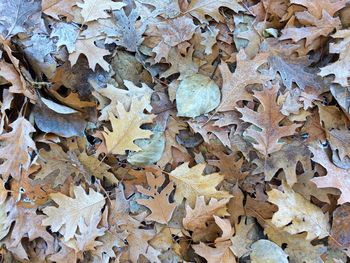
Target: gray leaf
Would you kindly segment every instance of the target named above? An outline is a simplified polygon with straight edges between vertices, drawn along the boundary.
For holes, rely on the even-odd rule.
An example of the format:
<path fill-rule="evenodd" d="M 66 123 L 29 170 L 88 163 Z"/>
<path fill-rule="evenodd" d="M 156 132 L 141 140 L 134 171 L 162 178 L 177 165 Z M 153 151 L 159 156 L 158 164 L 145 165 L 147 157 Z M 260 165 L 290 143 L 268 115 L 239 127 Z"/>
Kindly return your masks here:
<path fill-rule="evenodd" d="M 31 17 L 36 13 L 41 11 L 41 0 L 7 0 L 0 2 L 0 34 L 7 38 L 21 32 L 27 32 L 27 24 L 32 24 Z"/>
<path fill-rule="evenodd" d="M 176 92 L 176 103 L 178 111 L 178 116 L 187 117 L 191 117 L 193 118 L 211 111 L 219 105 L 221 96 L 219 88 L 215 82 L 208 77 L 200 74 L 194 74 L 183 79 L 180 84 Z"/>
<path fill-rule="evenodd" d="M 303 90 L 307 87 L 313 87 L 317 89 L 321 89 L 324 85 L 321 78 L 316 74 L 306 71 L 307 67 L 303 66 L 299 61 L 287 61 L 282 58 L 278 56 L 269 56 L 269 62 L 274 71 L 278 72 L 280 73 L 283 84 L 291 91 L 293 82 L 297 84 L 300 89 Z"/>
<path fill-rule="evenodd" d="M 49 133 L 54 133 L 58 135 L 63 137 L 82 136 L 84 135 L 84 131 L 86 126 L 86 122 L 80 112 L 71 114 L 61 114 L 51 109 L 47 106 L 39 99 L 33 111 L 35 122 L 39 129 L 44 132 Z"/>
<path fill-rule="evenodd" d="M 56 43 L 57 47 L 66 46 L 67 49 L 69 53 L 71 53 L 75 51 L 75 44 L 77 37 L 77 33 L 79 29 L 76 25 L 69 23 L 59 22 L 55 24 L 50 36 L 52 38 L 57 37 L 57 41 Z"/>
<path fill-rule="evenodd" d="M 155 132 L 150 139 L 144 139 L 136 140 L 135 142 L 142 150 L 138 152 L 133 153 L 129 153 L 127 160 L 130 163 L 134 165 L 150 165 L 160 160 L 162 156 L 165 146 L 165 139 L 163 133 L 159 132 Z"/>

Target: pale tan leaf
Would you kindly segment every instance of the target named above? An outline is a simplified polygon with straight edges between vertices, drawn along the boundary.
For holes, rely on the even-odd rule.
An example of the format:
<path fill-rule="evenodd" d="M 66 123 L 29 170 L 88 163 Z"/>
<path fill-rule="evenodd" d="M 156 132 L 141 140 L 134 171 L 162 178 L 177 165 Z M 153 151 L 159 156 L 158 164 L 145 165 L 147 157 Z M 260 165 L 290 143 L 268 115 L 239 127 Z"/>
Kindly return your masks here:
<path fill-rule="evenodd" d="M 50 226 L 53 232 L 60 232 L 64 236 L 64 240 L 67 241 L 75 235 L 78 226 L 82 218 L 86 222 L 90 222 L 91 218 L 95 216 L 95 214 L 101 214 L 101 210 L 105 204 L 105 200 L 103 195 L 97 192 L 90 188 L 87 195 L 85 191 L 81 186 L 74 187 L 74 192 L 75 198 L 72 198 L 61 193 L 54 193 L 50 195 L 53 201 L 58 204 L 58 207 L 50 206 L 43 209 L 43 212 L 48 216 L 41 222 L 45 226 Z"/>
<path fill-rule="evenodd" d="M 4 160 L 0 167 L 0 174 L 2 174 L 3 179 L 7 179 L 10 175 L 16 179 L 16 180 L 20 180 L 21 173 L 22 169 L 28 170 L 31 162 L 30 154 L 33 150 L 37 150 L 35 144 L 30 135 L 32 133 L 36 131 L 32 124 L 23 117 L 19 117 L 17 120 L 10 124 L 12 131 L 4 134 L 0 135 L 0 141 L 2 141 L 2 144 L 0 148 L 0 159 Z"/>
<path fill-rule="evenodd" d="M 176 185 L 175 200 L 177 204 L 181 204 L 182 200 L 185 198 L 188 203 L 191 207 L 195 204 L 196 198 L 203 195 L 206 199 L 212 198 L 220 199 L 224 198 L 228 198 L 231 196 L 228 192 L 222 191 L 217 191 L 216 186 L 223 180 L 223 176 L 217 173 L 210 174 L 206 175 L 202 175 L 205 168 L 205 164 L 198 164 L 190 168 L 188 163 L 184 163 L 178 167 L 169 174 L 170 178 Z"/>
<path fill-rule="evenodd" d="M 143 100 L 139 100 L 133 101 L 130 107 L 130 111 L 127 112 L 122 104 L 119 103 L 117 106 L 118 118 L 111 114 L 110 115 L 110 119 L 112 127 L 112 132 L 105 128 L 103 135 L 104 136 L 108 152 L 112 154 L 125 154 L 125 150 L 138 151 L 142 149 L 133 142 L 137 139 L 151 138 L 152 132 L 148 130 L 141 129 L 140 126 L 145 123 L 151 123 L 155 116 L 148 114 L 144 114 L 145 104 Z"/>
<path fill-rule="evenodd" d="M 197 197 L 196 202 L 194 209 L 192 209 L 188 204 L 186 207 L 186 217 L 183 218 L 183 226 L 187 229 L 193 231 L 196 229 L 205 229 L 207 221 L 212 219 L 214 215 L 219 212 L 226 211 L 226 205 L 230 199 L 223 199 L 219 201 L 214 198 L 211 199 L 208 204 L 206 204 L 204 196 Z"/>
<path fill-rule="evenodd" d="M 322 238 L 328 236 L 330 227 L 328 214 L 324 214 L 321 209 L 307 200 L 303 196 L 293 191 L 285 182 L 283 185 L 284 192 L 274 189 L 268 192 L 268 201 L 277 205 L 279 209 L 272 217 L 272 223 L 277 227 L 283 227 L 283 230 L 291 234 L 297 234 L 305 231 L 307 234 L 306 239 L 311 240 L 317 237 Z"/>

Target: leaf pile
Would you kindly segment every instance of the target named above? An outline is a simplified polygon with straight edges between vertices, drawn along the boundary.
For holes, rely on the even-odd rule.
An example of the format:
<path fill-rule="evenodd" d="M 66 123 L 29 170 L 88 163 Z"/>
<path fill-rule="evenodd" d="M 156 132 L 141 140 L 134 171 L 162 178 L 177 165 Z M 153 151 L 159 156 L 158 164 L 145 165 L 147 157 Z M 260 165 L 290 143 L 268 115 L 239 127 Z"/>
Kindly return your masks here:
<path fill-rule="evenodd" d="M 347 262 L 350 255 L 350 128 L 350 2 L 346 0 L 33 0 L 0 1 L 0 253 L 3 262 L 207 262 L 211 263 L 228 262 Z"/>

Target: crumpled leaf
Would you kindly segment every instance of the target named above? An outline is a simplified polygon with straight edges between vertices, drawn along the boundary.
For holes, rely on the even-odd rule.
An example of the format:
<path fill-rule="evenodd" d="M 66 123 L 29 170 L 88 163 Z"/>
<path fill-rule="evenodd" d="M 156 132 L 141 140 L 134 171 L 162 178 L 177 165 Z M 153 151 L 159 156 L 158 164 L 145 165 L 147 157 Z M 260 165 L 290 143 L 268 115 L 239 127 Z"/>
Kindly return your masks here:
<path fill-rule="evenodd" d="M 277 205 L 279 209 L 273 216 L 271 222 L 277 227 L 283 227 L 283 230 L 291 234 L 297 234 L 305 231 L 307 234 L 306 239 L 311 240 L 317 237 L 322 238 L 328 236 L 330 227 L 328 221 L 329 219 L 328 214 L 324 214 L 321 209 L 307 200 L 299 194 L 294 192 L 285 182 L 283 185 L 283 192 L 276 189 L 273 189 L 267 193 L 269 197 L 268 201 Z"/>
<path fill-rule="evenodd" d="M 210 112 L 218 106 L 220 102 L 220 92 L 219 88 L 213 80 L 206 76 L 199 74 L 193 74 L 195 75 L 188 76 L 181 81 L 179 86 L 176 92 L 176 104 L 178 112 L 178 116 L 185 117 L 191 117 L 193 118 L 206 113 Z"/>
<path fill-rule="evenodd" d="M 75 235 L 78 226 L 81 222 L 81 218 L 85 220 L 85 222 L 90 222 L 91 218 L 97 214 L 101 214 L 101 210 L 105 204 L 105 200 L 103 195 L 97 192 L 90 188 L 87 195 L 85 191 L 81 186 L 75 186 L 74 189 L 74 194 L 75 198 L 72 198 L 61 193 L 54 193 L 50 195 L 53 201 L 57 203 L 59 207 L 49 206 L 44 208 L 43 211 L 47 216 L 47 217 L 43 219 L 42 224 L 45 226 L 50 226 L 53 232 L 60 232 L 64 236 L 64 240 L 67 241 Z"/>

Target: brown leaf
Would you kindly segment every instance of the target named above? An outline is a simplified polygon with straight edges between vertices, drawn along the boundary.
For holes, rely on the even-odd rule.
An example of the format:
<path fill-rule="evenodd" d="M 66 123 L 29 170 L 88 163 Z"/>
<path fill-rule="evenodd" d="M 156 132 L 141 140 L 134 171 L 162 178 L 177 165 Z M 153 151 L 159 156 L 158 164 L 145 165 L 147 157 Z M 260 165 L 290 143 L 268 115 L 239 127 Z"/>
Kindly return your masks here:
<path fill-rule="evenodd" d="M 314 156 L 313 156 L 312 160 L 317 163 L 321 164 L 327 171 L 327 176 L 316 177 L 311 180 L 320 188 L 325 188 L 332 187 L 341 190 L 341 195 L 338 200 L 338 204 L 342 204 L 350 201 L 350 186 L 349 188 L 350 181 L 349 174 L 349 170 L 339 168 L 334 165 L 329 159 L 325 151 L 319 148 L 309 147 Z"/>
<path fill-rule="evenodd" d="M 316 75 L 316 73 L 311 73 L 309 69 L 305 66 L 303 66 L 303 58 L 295 61 L 275 55 L 269 57 L 269 62 L 273 70 L 281 75 L 281 79 L 283 83 L 289 90 L 293 90 L 293 83 L 296 83 L 301 90 L 305 90 L 305 88 L 309 87 L 313 87 L 317 89 L 321 89 L 324 86 L 321 78 Z"/>
<path fill-rule="evenodd" d="M 37 150 L 35 144 L 30 135 L 32 133 L 36 131 L 30 122 L 23 117 L 19 117 L 17 120 L 10 124 L 12 131 L 4 134 L 0 135 L 0 141 L 3 142 L 0 149 L 0 155 L 3 162 L 0 166 L 0 174 L 2 174 L 3 178 L 7 180 L 10 175 L 16 179 L 16 180 L 20 180 L 22 170 L 28 170 L 31 162 L 30 154 L 33 150 Z"/>
<path fill-rule="evenodd" d="M 200 21 L 206 23 L 205 15 L 207 15 L 211 16 L 214 20 L 218 22 L 223 20 L 221 15 L 219 12 L 219 7 L 226 7 L 233 10 L 238 13 L 240 11 L 245 11 L 245 10 L 236 0 L 232 1 L 228 0 L 223 0 L 213 1 L 215 2 L 208 0 L 192 0 L 187 8 L 186 13 L 189 13 Z"/>
<path fill-rule="evenodd" d="M 137 203 L 145 206 L 151 210 L 151 214 L 144 219 L 148 220 L 155 221 L 161 224 L 166 224 L 169 222 L 176 207 L 176 203 L 169 203 L 169 196 L 174 189 L 173 183 L 168 183 L 159 193 L 158 188 L 164 184 L 165 180 L 164 176 L 160 176 L 157 178 L 151 173 L 146 173 L 147 177 L 147 181 L 150 188 L 151 189 L 147 189 L 141 186 L 137 186 L 137 190 L 141 193 L 150 197 L 150 199 L 137 199 L 136 201 Z"/>
<path fill-rule="evenodd" d="M 350 223 L 349 217 L 350 219 L 350 205 L 346 203 L 340 206 L 334 211 L 333 216 L 333 221 L 332 225 L 331 234 L 332 238 L 330 240 L 331 245 L 335 247 L 339 247 L 339 245 L 344 249 L 349 249 L 350 245 L 350 240 L 349 236 L 350 226 L 349 221 Z"/>
<path fill-rule="evenodd" d="M 227 209 L 225 207 L 229 200 L 230 199 L 223 199 L 219 201 L 213 198 L 209 201 L 208 206 L 205 201 L 204 196 L 197 197 L 196 203 L 193 210 L 188 204 L 186 207 L 186 216 L 183 220 L 183 226 L 187 229 L 193 231 L 197 229 L 205 229 L 207 221 L 211 219 L 215 214 L 219 212 L 221 213 Z"/>
<path fill-rule="evenodd" d="M 301 28 L 294 27 L 290 27 L 282 30 L 282 35 L 280 38 L 280 40 L 292 39 L 294 42 L 298 42 L 299 40 L 306 39 L 305 46 L 309 46 L 316 40 L 322 36 L 328 36 L 335 29 L 339 29 L 341 24 L 339 18 L 334 18 L 329 15 L 324 9 L 322 12 L 322 18 L 318 19 L 312 15 L 308 12 L 300 12 L 295 15 L 299 20 L 306 21 L 307 24 L 310 24 L 314 26 L 299 27 Z"/>
<path fill-rule="evenodd" d="M 77 39 L 76 41 L 76 45 L 75 50 L 73 53 L 69 54 L 69 60 L 72 66 L 76 64 L 80 55 L 82 54 L 85 55 L 88 61 L 89 65 L 90 68 L 95 71 L 97 63 L 98 64 L 106 71 L 109 71 L 109 64 L 105 61 L 103 57 L 110 54 L 107 50 L 97 47 L 93 42 L 97 39 L 91 38 L 89 39 Z"/>
<path fill-rule="evenodd" d="M 272 78 L 269 76 L 265 76 L 258 72 L 258 68 L 263 64 L 267 63 L 268 53 L 259 53 L 254 59 L 250 60 L 242 49 L 237 55 L 237 65 L 234 73 L 231 73 L 229 69 L 227 64 L 224 63 L 220 64 L 219 68 L 222 75 L 223 82 L 222 91 L 222 99 L 221 103 L 217 109 L 220 112 L 232 110 L 236 109 L 237 105 L 235 104 L 239 101 L 244 100 L 250 100 L 253 96 L 245 89 L 247 85 L 256 84 L 261 84 Z"/>
<path fill-rule="evenodd" d="M 265 179 L 266 181 L 270 181 L 279 170 L 282 169 L 284 172 L 286 180 L 289 186 L 293 186 L 297 181 L 297 164 L 299 163 L 303 165 L 304 171 L 311 169 L 311 164 L 310 160 L 311 154 L 307 147 L 299 142 L 295 141 L 284 145 L 281 150 L 276 152 L 272 154 L 266 159 L 264 167 Z"/>
<path fill-rule="evenodd" d="M 279 140 L 284 137 L 289 136 L 294 134 L 296 129 L 301 125 L 297 124 L 294 124 L 283 126 L 278 125 L 285 117 L 280 113 L 279 108 L 276 102 L 279 87 L 275 85 L 270 88 L 266 87 L 263 91 L 254 91 L 254 97 L 258 99 L 261 104 L 257 112 L 246 107 L 244 108 L 239 108 L 238 111 L 242 113 L 242 120 L 253 124 L 262 130 L 261 132 L 255 128 L 250 128 L 246 131 L 245 136 L 248 136 L 254 139 L 257 143 L 252 145 L 266 158 L 270 154 L 279 151 L 283 145 Z"/>

